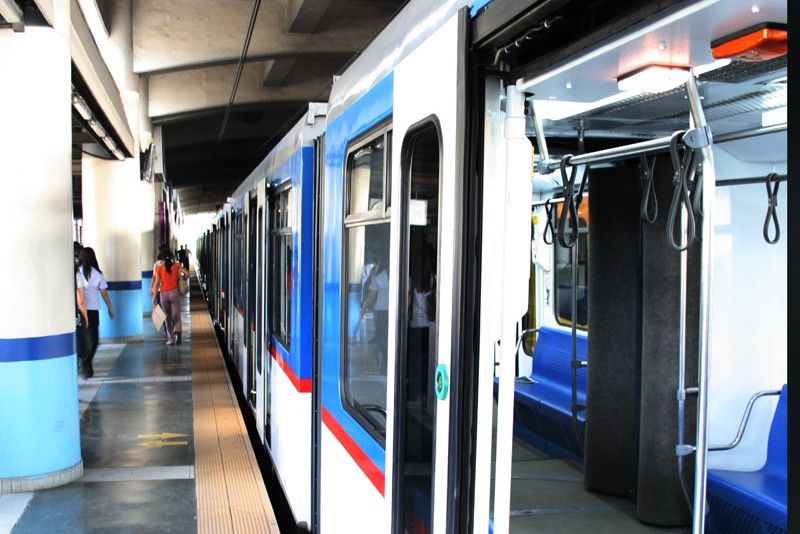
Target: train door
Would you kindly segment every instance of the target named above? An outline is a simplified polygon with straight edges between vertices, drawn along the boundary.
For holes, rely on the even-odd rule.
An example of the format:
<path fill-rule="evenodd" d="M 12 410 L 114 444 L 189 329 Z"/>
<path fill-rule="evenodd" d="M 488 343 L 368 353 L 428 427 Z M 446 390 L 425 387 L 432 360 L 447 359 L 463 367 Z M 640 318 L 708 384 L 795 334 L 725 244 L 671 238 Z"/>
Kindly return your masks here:
<path fill-rule="evenodd" d="M 255 216 L 256 223 L 255 248 L 256 265 L 255 270 L 255 334 L 253 346 L 255 347 L 255 358 L 253 374 L 253 386 L 250 390 L 255 390 L 253 404 L 256 414 L 256 425 L 262 442 L 264 442 L 267 431 L 269 405 L 266 391 L 269 387 L 268 376 L 265 372 L 266 358 L 266 345 L 269 334 L 267 330 L 269 322 L 265 316 L 265 312 L 268 308 L 265 304 L 266 299 L 265 282 L 266 278 L 267 252 L 265 236 L 269 235 L 268 218 L 264 215 L 269 212 L 265 181 L 258 183 L 256 194 L 257 210 Z"/>
<path fill-rule="evenodd" d="M 399 209 L 400 216 L 393 217 L 392 240 L 401 252 L 392 258 L 391 271 L 399 273 L 397 293 L 390 297 L 390 309 L 397 310 L 395 345 L 393 428 L 392 518 L 394 532 L 443 532 L 456 530 L 454 488 L 458 483 L 455 463 L 460 455 L 458 434 L 453 425 L 457 424 L 461 373 L 459 338 L 461 249 L 461 195 L 465 138 L 465 73 L 467 12 L 463 10 L 454 15 L 423 43 L 399 63 L 394 72 L 393 144 L 401 149 L 392 151 L 392 176 L 399 177 L 393 188 L 393 209 Z"/>
<path fill-rule="evenodd" d="M 257 330 L 256 326 L 258 314 L 256 309 L 257 293 L 257 236 L 258 220 L 257 216 L 258 206 L 257 194 L 251 192 L 249 199 L 247 225 L 247 285 L 245 319 L 245 341 L 247 360 L 247 379 L 246 383 L 247 391 L 247 398 L 251 407 L 255 412 L 257 404 L 257 391 L 255 379 L 256 371 L 256 360 L 258 356 L 256 344 Z"/>
<path fill-rule="evenodd" d="M 321 469 L 321 414 L 322 400 L 320 395 L 322 380 L 322 338 L 323 308 L 320 304 L 321 300 L 323 279 L 322 274 L 322 251 L 324 250 L 323 219 L 325 151 L 325 134 L 314 140 L 314 201 L 313 230 L 314 242 L 312 255 L 313 259 L 313 289 L 312 294 L 314 315 L 313 324 L 312 365 L 312 374 L 314 381 L 311 393 L 312 399 L 312 417 L 311 500 L 311 532 L 320 532 L 320 501 L 321 487 L 320 483 Z"/>

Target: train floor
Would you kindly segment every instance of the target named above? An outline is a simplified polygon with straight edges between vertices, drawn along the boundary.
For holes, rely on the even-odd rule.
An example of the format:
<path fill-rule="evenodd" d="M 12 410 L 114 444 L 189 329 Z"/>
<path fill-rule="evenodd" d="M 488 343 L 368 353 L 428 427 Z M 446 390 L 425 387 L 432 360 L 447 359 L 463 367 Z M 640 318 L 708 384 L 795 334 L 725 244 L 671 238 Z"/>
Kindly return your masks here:
<path fill-rule="evenodd" d="M 509 531 L 513 533 L 526 533 L 530 532 L 557 533 L 589 532 L 595 534 L 644 533 L 683 533 L 691 530 L 650 527 L 636 520 L 635 504 L 628 499 L 588 492 L 583 485 L 582 466 L 570 460 L 553 458 L 514 436 L 512 448 L 512 465 Z M 492 468 L 493 481 L 495 464 Z"/>
<path fill-rule="evenodd" d="M 207 310 L 193 280 L 191 298 L 183 298 L 183 343 L 179 346 L 166 346 L 164 333 L 156 332 L 149 318 L 144 318 L 144 343 L 101 344 L 94 359 L 95 376 L 87 381 L 79 378 L 80 424 L 84 477 L 74 483 L 44 491 L 0 495 L 0 533 L 83 532 L 278 532 L 278 526 L 229 379 Z"/>

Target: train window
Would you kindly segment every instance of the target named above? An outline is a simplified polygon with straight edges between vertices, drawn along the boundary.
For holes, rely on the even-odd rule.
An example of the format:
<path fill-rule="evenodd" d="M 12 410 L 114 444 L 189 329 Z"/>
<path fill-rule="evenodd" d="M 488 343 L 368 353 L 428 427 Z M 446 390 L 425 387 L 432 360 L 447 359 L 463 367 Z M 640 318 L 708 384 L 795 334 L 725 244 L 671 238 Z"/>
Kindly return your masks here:
<path fill-rule="evenodd" d="M 572 296 L 573 292 L 571 271 L 572 265 L 572 249 L 561 247 L 556 240 L 554 247 L 554 312 L 559 325 L 572 326 Z M 579 236 L 576 244 L 578 256 L 577 267 L 577 327 L 583 329 L 588 329 L 588 202 L 583 202 L 578 211 L 579 227 Z M 560 214 L 561 205 L 556 205 L 556 213 Z"/>
<path fill-rule="evenodd" d="M 292 202 L 292 188 L 285 188 L 276 193 L 270 206 L 273 224 L 271 231 L 271 256 L 270 281 L 271 311 L 271 332 L 288 351 L 290 347 L 291 323 L 292 254 L 292 232 L 290 215 Z"/>
<path fill-rule="evenodd" d="M 390 191 L 388 150 L 391 140 L 391 131 L 385 130 L 373 136 L 366 142 L 359 145 L 349 151 L 347 161 L 347 178 L 348 196 L 347 215 L 349 219 L 369 217 L 383 217 L 389 204 Z"/>
<path fill-rule="evenodd" d="M 343 316 L 347 318 L 345 324 L 342 370 L 343 395 L 345 407 L 368 431 L 382 445 L 385 441 L 388 328 L 389 254 L 390 226 L 386 202 L 389 196 L 388 173 L 390 131 L 385 126 L 383 131 L 373 135 L 364 143 L 354 146 L 348 153 L 346 170 L 347 198 L 344 239 L 344 253 L 346 279 Z"/>

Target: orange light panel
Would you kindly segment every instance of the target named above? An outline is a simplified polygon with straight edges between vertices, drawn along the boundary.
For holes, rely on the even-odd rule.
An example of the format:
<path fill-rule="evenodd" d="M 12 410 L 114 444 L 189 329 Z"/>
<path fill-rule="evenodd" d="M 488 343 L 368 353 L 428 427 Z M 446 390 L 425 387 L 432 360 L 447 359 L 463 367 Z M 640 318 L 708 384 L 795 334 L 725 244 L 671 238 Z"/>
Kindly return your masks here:
<path fill-rule="evenodd" d="M 718 59 L 728 58 L 750 62 L 770 60 L 786 54 L 787 48 L 788 32 L 785 27 L 774 27 L 778 25 L 768 24 L 744 33 L 741 32 L 715 41 L 711 43 L 712 53 L 713 58 Z"/>

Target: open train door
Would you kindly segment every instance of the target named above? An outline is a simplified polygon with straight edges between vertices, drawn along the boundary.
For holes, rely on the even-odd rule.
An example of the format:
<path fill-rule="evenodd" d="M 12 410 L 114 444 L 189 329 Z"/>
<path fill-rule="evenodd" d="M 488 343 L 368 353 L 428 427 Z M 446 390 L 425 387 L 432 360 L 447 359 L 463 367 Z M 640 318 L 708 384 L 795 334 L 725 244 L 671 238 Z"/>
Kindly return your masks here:
<path fill-rule="evenodd" d="M 397 294 L 390 294 L 390 309 L 397 310 L 397 321 L 390 321 L 390 338 L 394 327 L 395 351 L 394 380 L 390 380 L 389 398 L 394 400 L 389 412 L 394 415 L 388 441 L 392 446 L 392 473 L 386 477 L 392 481 L 392 524 L 394 532 L 448 532 L 457 530 L 458 460 L 460 456 L 458 398 L 462 376 L 460 329 L 462 241 L 462 208 L 466 130 L 466 74 L 468 11 L 466 7 L 453 15 L 396 65 L 393 78 L 392 223 L 392 248 L 391 271 L 398 273 Z"/>

